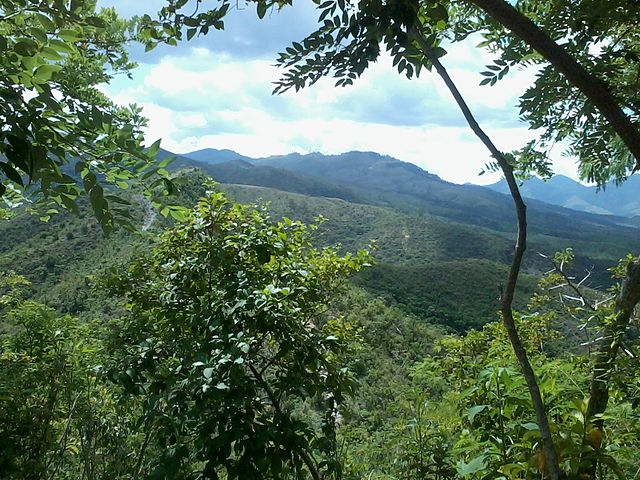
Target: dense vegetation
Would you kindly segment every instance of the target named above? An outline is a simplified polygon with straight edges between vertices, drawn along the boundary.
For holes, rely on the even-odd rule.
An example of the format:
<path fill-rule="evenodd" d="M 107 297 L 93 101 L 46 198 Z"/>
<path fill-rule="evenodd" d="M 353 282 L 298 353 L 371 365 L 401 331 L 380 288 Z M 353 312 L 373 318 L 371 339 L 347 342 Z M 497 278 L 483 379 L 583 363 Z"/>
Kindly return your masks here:
<path fill-rule="evenodd" d="M 265 202 L 274 218 L 289 217 L 312 223 L 320 216 L 326 217 L 314 234 L 318 245 L 337 247 L 343 252 L 356 251 L 375 241 L 375 265 L 354 277 L 354 282 L 387 302 L 430 323 L 441 324 L 460 332 L 495 320 L 499 288 L 502 284 L 511 248 L 510 242 L 501 232 L 452 222 L 426 213 L 403 213 L 394 209 L 315 196 L 306 196 L 279 190 L 238 185 L 220 185 L 232 198 L 243 203 L 252 203 L 258 198 Z M 26 276 L 31 282 L 36 298 L 63 312 L 83 316 L 89 313 L 100 316 L 114 308 L 113 301 L 89 287 L 113 265 L 126 263 L 136 251 L 144 248 L 153 236 L 171 223 L 161 215 L 150 212 L 143 197 L 133 195 L 132 203 L 138 206 L 132 214 L 141 227 L 152 215 L 155 219 L 148 230 L 135 234 L 119 231 L 106 238 L 89 215 L 54 215 L 45 223 L 23 211 L 9 221 L 0 223 L 0 234 L 5 240 L 0 248 L 0 267 Z M 625 248 L 614 243 L 605 246 L 597 236 L 592 242 L 549 237 L 533 240 L 533 248 L 548 255 L 557 249 L 575 245 L 577 251 L 582 248 L 578 271 L 586 264 L 595 272 L 587 283 L 594 286 L 610 285 L 610 277 L 605 268 L 615 263 L 617 256 L 624 255 Z M 190 206 L 205 192 L 205 175 L 192 171 L 185 171 L 173 180 L 184 192 L 170 202 Z M 548 260 L 536 255 L 528 265 L 528 273 L 523 279 L 519 307 L 523 307 L 536 282 L 534 276 L 551 268 Z M 477 287 L 469 292 L 469 284 Z"/>
<path fill-rule="evenodd" d="M 168 2 L 155 19 L 147 14 L 133 23 L 121 21 L 113 10 L 96 11 L 95 1 L 0 0 L 0 118 L 0 196 L 11 209 L 0 212 L 0 478 L 15 479 L 470 479 L 605 479 L 638 477 L 640 374 L 636 306 L 640 300 L 640 259 L 629 254 L 610 270 L 614 280 L 605 286 L 601 267 L 634 246 L 638 230 L 617 219 L 606 220 L 535 205 L 530 245 L 547 253 L 522 263 L 527 239 L 527 217 L 515 177 L 550 172 L 545 150 L 561 139 L 578 158 L 581 176 L 597 182 L 622 181 L 640 166 L 637 89 L 638 5 L 619 1 L 616 9 L 587 2 L 507 2 L 503 0 L 365 2 L 319 1 L 320 28 L 279 56 L 278 63 L 286 70 L 275 91 L 304 88 L 328 74 L 349 85 L 387 48 L 400 72 L 411 78 L 431 68 L 444 80 L 470 127 L 489 150 L 506 179 L 518 218 L 515 252 L 511 252 L 507 199 L 479 190 L 469 198 L 418 168 L 385 158 L 354 174 L 355 188 L 348 188 L 348 168 L 368 163 L 367 153 L 351 152 L 347 163 L 337 158 L 274 158 L 257 168 L 247 159 L 218 166 L 221 177 L 298 192 L 229 185 L 230 195 L 252 204 L 257 193 L 273 200 L 269 206 L 235 204 L 196 171 L 166 171 L 170 158 L 153 163 L 160 143 L 144 149 L 140 110 L 114 106 L 96 86 L 131 67 L 123 43 L 133 37 L 151 47 L 223 28 L 230 1 L 185 15 L 186 0 Z M 495 85 L 514 65 L 541 64 L 540 74 L 520 98 L 521 115 L 543 132 L 540 139 L 511 154 L 500 151 L 482 129 L 441 62 L 443 40 L 462 41 L 479 31 L 497 57 L 481 83 Z M 258 17 L 291 1 L 255 0 Z M 93 221 L 106 233 L 119 223 L 135 231 L 103 237 Z M 310 177 L 308 161 L 329 174 L 320 183 Z M 367 250 L 371 236 L 378 240 L 377 267 Z M 113 195 L 112 187 L 131 193 Z M 182 195 L 165 198 L 180 187 Z"/>
<path fill-rule="evenodd" d="M 495 322 L 496 298 L 504 269 L 503 238 L 486 232 L 480 250 L 473 246 L 472 228 L 423 215 L 419 218 L 388 209 L 255 187 L 225 186 L 230 195 L 248 201 L 257 197 L 269 200 L 274 220 L 286 213 L 310 220 L 323 212 L 328 218 L 306 234 L 295 222 L 268 220 L 264 211 L 231 206 L 220 193 L 200 205 L 197 215 L 156 241 L 157 234 L 169 224 L 158 215 L 150 229 L 135 235 L 121 231 L 106 238 L 88 216 L 55 216 L 46 223 L 24 213 L 0 224 L 7 240 L 1 258 L 4 270 L 17 269 L 32 280 L 9 273 L 3 274 L 2 421 L 5 442 L 0 466 L 6 478 L 33 478 L 45 473 L 53 478 L 179 478 L 207 470 L 201 460 L 217 458 L 211 468 L 232 478 L 286 478 L 297 473 L 319 478 L 535 478 L 540 468 L 539 442 L 529 399 L 501 326 Z M 315 302 L 328 296 L 318 292 L 304 301 L 287 294 L 274 304 L 273 318 L 287 318 L 287 309 L 316 311 L 333 339 L 324 347 L 319 336 L 310 344 L 337 350 L 317 354 L 343 363 L 342 380 L 325 385 L 346 390 L 331 397 L 341 401 L 338 410 L 325 410 L 322 391 L 291 378 L 295 389 L 285 393 L 288 380 L 275 370 L 268 375 L 293 418 L 275 418 L 267 394 L 252 393 L 245 398 L 266 398 L 266 403 L 252 406 L 238 403 L 247 388 L 262 388 L 248 368 L 251 362 L 269 362 L 261 353 L 241 349 L 257 340 L 248 323 L 260 310 L 246 304 L 260 299 L 237 298 L 240 260 L 255 268 L 284 268 L 285 250 L 291 250 L 291 267 L 304 268 L 299 255 L 315 254 L 304 238 L 311 233 L 319 244 L 331 245 L 343 238 L 342 252 L 364 246 L 369 238 L 378 236 L 377 265 L 367 268 L 325 308 Z M 579 439 L 595 437 L 584 420 L 584 400 L 589 382 L 589 363 L 580 344 L 589 341 L 590 327 L 578 329 L 589 317 L 576 301 L 559 303 L 547 288 L 561 283 L 556 274 L 536 290 L 534 277 L 524 283 L 523 299 L 538 291 L 528 307 L 522 302 L 521 326 L 540 376 L 545 397 L 552 399 L 554 424 L 566 470 L 575 469 L 584 455 L 599 455 L 602 479 L 621 471 L 632 477 L 637 425 L 635 380 L 638 376 L 635 356 L 621 362 L 614 375 L 609 412 L 616 420 L 595 448 L 582 446 Z M 198 323 L 206 318 L 241 320 L 241 339 L 222 334 L 233 341 L 213 357 L 199 352 Z M 264 418 L 254 425 L 233 422 L 223 429 L 238 435 L 201 443 L 205 423 L 193 423 L 194 417 L 217 415 L 224 410 L 226 419 Z M 173 180 L 185 194 L 171 203 L 192 203 L 205 192 L 202 175 L 189 170 Z M 184 311 L 207 297 L 208 285 L 215 285 L 221 310 Z M 284 269 L 279 283 L 269 269 L 251 280 L 280 290 L 294 278 Z M 245 443 L 276 421 L 264 444 Z M 209 284 L 206 258 L 216 258 L 220 268 Z M 241 370 L 216 370 L 215 362 L 227 357 Z M 301 368 L 309 374 L 318 367 L 281 365 L 288 372 Z M 277 444 L 290 441 L 300 448 L 299 455 Z M 226 442 L 244 441 L 242 449 L 224 447 Z M 225 410 L 209 409 L 226 399 L 231 402 Z M 208 211 L 225 217 L 197 220 Z M 39 245 L 44 247 L 32 258 L 24 254 Z M 319 279 L 317 288 L 331 288 L 327 279 Z M 338 256 L 304 262 L 341 261 Z M 406 230 L 417 242 L 406 244 Z M 242 229 L 222 234 L 218 228 Z M 276 431 L 293 438 L 273 437 Z M 205 393 L 198 390 L 214 381 Z M 157 244 L 150 256 L 148 244 Z"/>

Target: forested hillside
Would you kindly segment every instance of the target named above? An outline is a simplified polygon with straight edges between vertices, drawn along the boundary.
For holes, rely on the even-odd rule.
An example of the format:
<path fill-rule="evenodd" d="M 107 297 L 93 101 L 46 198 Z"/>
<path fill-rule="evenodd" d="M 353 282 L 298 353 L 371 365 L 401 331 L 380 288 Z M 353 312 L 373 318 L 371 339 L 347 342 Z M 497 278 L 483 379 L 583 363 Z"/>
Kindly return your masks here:
<path fill-rule="evenodd" d="M 453 462 L 457 455 L 467 458 L 471 450 L 451 451 L 441 446 L 462 441 L 455 429 L 462 428 L 454 408 L 443 409 L 445 404 L 464 406 L 470 400 L 455 393 L 460 381 L 468 382 L 486 373 L 469 366 L 454 384 L 447 363 L 459 354 L 474 364 L 485 354 L 468 341 L 487 348 L 501 338 L 495 325 L 485 327 L 484 333 L 468 332 L 496 320 L 497 300 L 512 246 L 504 233 L 453 222 L 427 213 L 407 213 L 389 208 L 315 195 L 311 196 L 263 187 L 221 184 L 220 188 L 241 203 L 266 202 L 273 223 L 284 217 L 317 223 L 319 215 L 324 218 L 313 233 L 315 244 L 335 247 L 341 252 L 354 252 L 375 240 L 372 265 L 353 277 L 348 292 L 338 296 L 330 309 L 345 316 L 347 324 L 359 327 L 359 344 L 350 361 L 359 385 L 342 414 L 346 423 L 340 434 L 344 439 L 344 468 L 357 478 L 358 472 L 367 471 L 404 478 L 417 468 L 435 468 L 452 478 L 467 467 Z M 122 301 L 100 286 L 114 272 L 127 271 L 127 265 L 153 245 L 158 234 L 173 222 L 156 213 L 149 229 L 134 234 L 121 231 L 106 237 L 89 215 L 56 215 L 47 222 L 25 212 L 0 225 L 4 241 L 0 258 L 1 269 L 24 275 L 30 282 L 23 294 L 58 310 L 50 315 L 70 314 L 95 328 L 82 342 L 108 342 L 108 349 L 121 348 L 100 324 L 120 329 L 113 321 L 124 313 Z M 557 353 L 568 347 L 581 352 L 580 320 L 544 308 L 545 316 L 531 326 L 555 362 L 567 362 Z M 190 205 L 205 193 L 206 177 L 195 170 L 178 171 L 174 183 L 183 193 L 171 203 Z M 525 309 L 543 270 L 553 268 L 550 259 L 537 258 L 520 284 L 518 308 Z M 149 212 L 141 196 L 131 195 L 140 227 Z M 20 314 L 11 313 L 2 326 L 4 332 L 20 331 Z M 414 441 L 433 456 L 418 467 Z M 492 359 L 497 362 L 510 362 L 506 349 Z M 382 444 L 393 445 L 385 456 L 375 452 Z M 444 336 L 449 332 L 467 333 L 467 339 Z M 550 251 L 555 243 L 545 239 L 539 244 Z M 415 428 L 425 429 L 417 441 Z M 446 353 L 450 348 L 461 349 L 462 353 Z M 122 458 L 117 468 L 128 468 Z M 596 242 L 587 244 L 594 251 L 598 249 Z M 565 337 L 550 333 L 557 328 Z M 79 350 L 64 355 L 83 355 Z M 114 424 L 103 428 L 125 428 Z M 131 436 L 135 426 L 127 425 Z M 56 461 L 68 462 L 65 456 Z"/>
<path fill-rule="evenodd" d="M 460 332 L 494 320 L 498 296 L 512 249 L 511 241 L 504 232 L 455 222 L 425 212 L 404 212 L 388 207 L 349 202 L 316 192 L 310 196 L 276 189 L 222 183 L 222 188 L 237 202 L 249 204 L 259 201 L 266 204 L 274 219 L 289 217 L 312 223 L 320 216 L 325 217 L 315 234 L 319 245 L 331 246 L 345 252 L 353 252 L 375 241 L 375 265 L 354 278 L 354 282 L 387 302 L 431 323 L 442 325 Z M 23 212 L 9 222 L 0 223 L 0 232 L 5 240 L 0 253 L 0 265 L 6 270 L 11 269 L 29 278 L 40 299 L 64 312 L 78 314 L 87 310 L 101 310 L 90 291 L 91 277 L 127 261 L 136 251 L 144 248 L 160 230 L 170 224 L 162 216 L 154 213 L 155 221 L 143 232 L 132 234 L 120 231 L 106 238 L 88 215 L 56 215 L 46 223 L 35 216 Z M 572 246 L 577 252 L 578 269 L 589 268 L 593 274 L 586 284 L 595 287 L 611 284 L 607 269 L 633 245 L 624 237 L 635 231 L 628 228 L 602 230 L 608 241 L 597 235 L 598 226 L 585 224 L 589 231 L 559 230 L 558 236 L 533 236 L 530 249 L 547 255 Z M 206 177 L 195 171 L 185 171 L 177 177 L 176 184 L 184 193 L 174 201 L 188 207 L 205 191 L 203 184 Z M 536 276 L 552 267 L 549 261 L 536 254 L 525 264 L 529 275 L 522 278 L 520 306 L 524 306 L 532 291 Z M 138 226 L 143 227 L 148 206 L 142 195 L 132 195 Z M 257 180 L 250 174 L 244 177 L 235 168 L 233 180 L 249 183 Z M 586 237 L 591 234 L 587 241 L 578 241 L 575 237 Z M 290 189 L 297 190 L 296 183 L 291 182 Z M 224 174 L 215 179 L 226 181 Z M 469 292 L 469 284 L 477 286 Z"/>
<path fill-rule="evenodd" d="M 513 362 L 497 323 L 488 324 L 482 331 L 467 331 L 496 320 L 497 299 L 510 252 L 510 240 L 493 231 L 483 231 L 424 213 L 410 215 L 392 209 L 315 196 L 307 196 L 261 187 L 220 185 L 232 198 L 245 203 L 266 201 L 274 223 L 284 216 L 312 221 L 320 214 L 326 218 L 313 233 L 315 244 L 338 246 L 339 252 L 355 251 L 376 239 L 373 265 L 354 277 L 351 286 L 331 303 L 330 312 L 343 315 L 345 324 L 357 329 L 359 338 L 348 357 L 352 374 L 359 385 L 341 410 L 340 456 L 344 478 L 361 478 L 362 472 L 382 478 L 423 478 L 430 470 L 445 478 L 463 478 L 483 469 L 499 468 L 482 453 L 483 429 L 490 428 L 498 418 L 510 423 L 509 430 L 488 442 L 504 442 L 533 428 L 517 372 L 505 367 Z M 114 273 L 136 270 L 126 266 L 149 249 L 156 235 L 169 225 L 159 214 L 148 230 L 136 234 L 117 232 L 106 238 L 89 216 L 57 215 L 46 223 L 25 212 L 0 225 L 5 241 L 0 259 L 4 272 L 15 270 L 33 282 L 23 287 L 9 276 L 3 276 L 5 297 L 5 356 L 18 351 L 22 325 L 43 341 L 56 328 L 62 339 L 51 338 L 53 350 L 34 354 L 22 368 L 34 369 L 59 357 L 74 362 L 62 370 L 50 363 L 50 375 L 69 375 L 65 383 L 54 387 L 8 367 L 6 373 L 37 386 L 38 395 L 56 391 L 72 395 L 92 392 L 93 398 L 73 418 L 79 431 L 97 415 L 103 417 L 101 435 L 92 446 L 78 446 L 81 454 L 113 452 L 102 459 L 105 475 L 131 468 L 125 452 L 139 447 L 135 412 L 142 407 L 133 396 L 126 404 L 96 404 L 108 395 L 115 400 L 122 385 L 127 392 L 142 379 L 125 377 L 112 384 L 109 375 L 117 374 L 123 340 L 130 334 L 123 303 L 103 283 Z M 533 305 L 544 316 L 530 316 L 521 328 L 532 329 L 527 341 L 538 354 L 536 360 L 549 377 L 549 395 L 557 396 L 558 411 L 570 414 L 574 406 L 571 402 L 577 379 L 575 360 L 560 353 L 568 347 L 580 353 L 577 310 L 565 311 L 543 292 Z M 15 416 L 5 409 L 4 426 L 17 429 L 39 401 L 5 376 L 4 384 L 17 403 L 5 404 L 19 415 Z M 189 204 L 203 194 L 205 177 L 195 171 L 180 172 L 175 181 L 184 193 L 177 203 Z M 509 446 L 520 472 L 536 444 L 535 430 L 531 430 L 528 443 Z M 17 479 L 38 467 L 15 453 L 2 459 Z M 66 473 L 73 475 L 75 436 L 69 436 L 70 451 L 48 453 L 50 461 L 60 462 Z M 535 289 L 536 275 L 525 277 L 519 292 L 522 310 Z M 485 378 L 493 378 L 499 388 L 507 389 L 493 412 L 493 390 L 483 391 Z M 108 376 L 83 377 L 92 362 L 103 365 Z M 629 444 L 615 455 L 620 468 L 634 456 Z M 500 402 L 523 402 L 512 412 L 501 412 Z M 295 408 L 311 419 L 317 416 L 311 404 Z M 150 450 L 140 466 L 145 471 L 153 465 L 154 451 Z M 59 313 L 34 303 L 19 299 L 31 297 L 56 309 Z M 53 429 L 65 427 L 55 416 L 46 420 Z M 99 395 L 91 385 L 94 381 L 107 382 Z M 137 220 L 143 223 L 144 203 L 139 202 Z M 74 406 L 59 401 L 60 415 Z M 569 438 L 567 455 L 579 445 Z M 446 336 L 451 331 L 466 332 L 466 337 Z M 11 442 L 19 430 L 6 431 Z M 574 382 L 565 385 L 570 370 Z M 557 428 L 576 428 L 562 422 Z"/>
<path fill-rule="evenodd" d="M 640 167 L 638 76 L 640 7 L 634 2 L 468 0 L 326 1 L 294 6 L 292 1 L 160 1 L 152 13 L 146 3 L 103 0 L 0 0 L 0 445 L 0 480 L 636 480 L 640 447 L 639 224 L 633 187 Z M 481 155 L 450 155 L 471 138 L 485 149 L 485 172 L 502 175 L 507 195 L 480 186 L 452 184 L 412 163 L 368 151 L 391 131 L 398 137 L 394 147 L 448 175 L 452 164 L 467 170 Z M 575 161 L 578 177 L 607 191 L 595 200 L 592 191 L 553 175 L 556 144 Z M 483 62 L 479 83 L 489 89 L 516 72 L 517 80 L 492 89 L 500 97 L 490 102 L 461 81 L 472 59 Z M 268 154 L 291 145 L 324 146 L 343 154 Z M 270 49 L 294 31 L 304 37 L 281 50 L 274 67 Z M 150 138 L 158 132 L 181 151 L 201 148 L 176 157 Z M 280 13 L 292 11 L 277 33 L 261 28 Z M 515 101 L 528 133 L 505 118 Z M 257 156 L 202 147 L 225 141 Z M 365 82 L 352 96 L 335 89 Z M 434 75 L 440 83 L 417 84 L 419 75 Z M 274 98 L 264 94 L 262 79 L 271 78 Z M 318 97 L 298 95 L 318 82 Z M 612 185 L 624 185 L 612 200 Z M 397 83 L 396 72 L 413 84 Z"/>

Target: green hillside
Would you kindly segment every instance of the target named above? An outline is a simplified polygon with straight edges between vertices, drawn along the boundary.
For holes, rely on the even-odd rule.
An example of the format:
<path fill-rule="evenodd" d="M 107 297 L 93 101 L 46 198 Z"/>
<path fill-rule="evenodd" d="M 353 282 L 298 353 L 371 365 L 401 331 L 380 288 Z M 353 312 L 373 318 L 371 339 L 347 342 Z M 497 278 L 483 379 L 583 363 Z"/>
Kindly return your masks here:
<path fill-rule="evenodd" d="M 441 477 L 464 480 L 468 449 L 477 449 L 494 427 L 493 419 L 480 413 L 493 408 L 493 390 L 484 393 L 486 375 L 494 371 L 505 372 L 495 381 L 511 395 L 508 401 L 518 404 L 519 424 L 504 413 L 508 430 L 501 439 L 525 438 L 510 448 L 523 464 L 537 443 L 524 433 L 532 420 L 525 390 L 497 316 L 497 301 L 514 244 L 508 232 L 456 221 L 421 210 L 404 210 L 319 195 L 317 190 L 310 195 L 253 185 L 223 184 L 218 187 L 236 201 L 247 204 L 266 204 L 273 223 L 287 217 L 319 225 L 313 233 L 315 246 L 333 246 L 343 253 L 363 248 L 375 240 L 374 265 L 354 276 L 345 292 L 331 300 L 322 318 L 341 318 L 348 334 L 357 339 L 347 352 L 345 370 L 359 386 L 341 405 L 338 437 L 346 479 L 410 479 L 419 458 L 418 447 L 431 455 L 429 464 L 440 469 Z M 117 432 L 117 437 L 100 437 L 95 445 L 105 445 L 117 452 L 104 461 L 123 470 L 131 457 L 119 452 L 139 451 L 145 443 L 138 414 L 143 408 L 135 369 L 120 367 L 124 360 L 141 369 L 147 364 L 149 339 L 164 327 L 123 309 L 139 295 L 135 286 L 125 298 L 93 285 L 115 273 L 125 277 L 147 274 L 131 259 L 147 252 L 172 221 L 150 211 L 142 198 L 132 195 L 137 223 L 150 227 L 135 234 L 119 230 L 106 238 L 90 216 L 61 214 L 45 223 L 23 211 L 0 225 L 0 271 L 15 270 L 33 282 L 27 295 L 75 317 L 55 317 L 55 312 L 42 311 L 55 320 L 45 341 L 56 342 L 59 335 L 70 365 L 74 365 L 73 376 L 90 385 L 99 385 L 100 393 L 91 393 L 100 402 L 83 411 L 75 422 L 96 422 L 96 415 L 104 432 Z M 557 428 L 571 429 L 574 391 L 587 385 L 583 362 L 565 356 L 565 352 L 582 353 L 581 339 L 573 339 L 581 312 L 573 308 L 570 315 L 548 302 L 531 315 L 527 306 L 536 284 L 549 265 L 536 251 L 548 253 L 569 246 L 584 252 L 578 259 L 578 266 L 602 265 L 595 281 L 608 284 L 605 268 L 615 263 L 615 253 L 625 241 L 606 237 L 615 232 L 594 221 L 589 227 L 595 241 L 584 232 L 563 232 L 558 224 L 557 234 L 534 233 L 514 306 L 526 314 L 519 321 L 532 358 L 541 373 L 542 386 L 560 414 Z M 207 176 L 192 168 L 176 172 L 175 182 L 181 194 L 166 201 L 191 206 L 205 193 Z M 57 365 L 46 357 L 33 357 L 31 370 L 17 374 L 8 373 L 17 403 L 43 381 L 32 374 L 34 370 L 48 372 Z M 305 402 L 289 400 L 293 415 L 321 429 L 320 397 Z M 17 347 L 11 341 L 24 331 L 13 323 L 21 313 L 11 313 L 0 321 L 0 335 L 8 352 Z M 5 411 L 5 423 L 22 425 L 31 421 L 29 405 L 17 404 Z M 167 333 L 164 342 L 182 341 L 191 324 L 178 322 Z M 626 458 L 634 448 L 625 445 L 617 455 L 625 469 L 635 462 Z M 184 356 L 182 351 L 149 375 L 165 375 L 168 366 Z M 107 376 L 84 379 L 96 366 L 106 365 Z M 149 446 L 149 458 L 161 458 L 165 449 L 155 443 Z M 149 299 L 161 310 L 165 293 Z M 178 320 L 193 307 L 175 309 Z M 312 185 L 303 174 L 297 188 Z M 563 327 L 560 334 L 552 332 L 551 323 Z M 199 385 L 205 372 L 190 377 Z M 252 320 L 256 313 L 250 309 L 242 314 Z M 9 431 L 5 443 L 19 434 Z M 65 460 L 71 472 L 76 462 Z M 419 427 L 426 436 L 415 437 Z M 279 265 L 274 256 L 268 264 Z M 238 271 L 228 278 L 237 281 Z M 198 398 L 200 387 L 191 394 Z"/>
<path fill-rule="evenodd" d="M 375 242 L 376 265 L 355 278 L 355 283 L 416 317 L 460 331 L 495 320 L 496 300 L 510 257 L 513 241 L 507 233 L 456 222 L 424 212 L 404 212 L 390 208 L 315 195 L 304 195 L 265 187 L 225 184 L 221 186 L 235 200 L 242 203 L 266 202 L 274 220 L 287 216 L 313 224 L 320 215 L 324 218 L 316 233 L 320 245 L 337 246 L 342 252 L 355 251 Z M 106 239 L 89 217 L 64 214 L 53 218 L 46 224 L 24 213 L 0 225 L 0 236 L 5 239 L 0 249 L 0 269 L 11 269 L 25 275 L 33 282 L 36 296 L 62 311 L 76 314 L 104 312 L 111 308 L 108 299 L 96 300 L 90 286 L 92 277 L 98 277 L 111 266 L 125 263 L 134 252 L 148 244 L 159 229 L 170 223 L 158 215 L 149 230 L 135 235 L 119 231 Z M 593 268 L 592 286 L 607 286 L 610 281 L 606 269 L 627 252 L 622 245 L 627 241 L 607 232 L 598 224 L 591 226 L 592 239 L 582 239 L 587 233 L 575 232 L 561 236 L 533 234 L 530 241 L 530 252 L 524 267 L 531 276 L 549 269 L 549 263 L 534 252 L 549 253 L 572 246 L 577 253 L 577 268 Z M 203 175 L 190 170 L 176 179 L 183 192 L 178 200 L 189 207 L 204 193 Z M 532 290 L 535 279 L 525 275 L 521 282 L 519 305 L 524 305 Z M 140 225 L 146 208 L 137 197 Z"/>
<path fill-rule="evenodd" d="M 350 152 L 339 155 L 325 155 L 314 153 L 306 155 L 294 154 L 250 160 L 256 169 L 249 169 L 247 156 L 240 162 L 225 162 L 231 157 L 228 151 L 221 152 L 209 149 L 198 153 L 198 163 L 190 161 L 221 181 L 271 187 L 316 196 L 341 198 L 359 203 L 389 207 L 413 216 L 431 215 L 458 224 L 468 225 L 471 229 L 490 232 L 512 239 L 515 233 L 515 216 L 511 199 L 488 188 L 470 185 L 457 185 L 446 182 L 414 165 L 370 152 Z M 528 209 L 530 249 L 535 255 L 529 255 L 528 261 L 544 270 L 547 266 L 537 263 L 535 252 L 546 254 L 572 246 L 578 255 L 577 262 L 580 269 L 588 269 L 594 272 L 595 285 L 606 285 L 609 275 L 606 271 L 611 262 L 637 247 L 638 230 L 628 218 L 590 214 L 555 206 L 535 200 L 528 200 Z M 180 161 L 189 164 L 189 154 L 185 154 Z M 510 246 L 499 261 L 509 258 Z M 278 176 L 282 179 L 276 186 L 271 178 Z M 328 182 L 334 187 L 330 192 L 323 188 Z"/>

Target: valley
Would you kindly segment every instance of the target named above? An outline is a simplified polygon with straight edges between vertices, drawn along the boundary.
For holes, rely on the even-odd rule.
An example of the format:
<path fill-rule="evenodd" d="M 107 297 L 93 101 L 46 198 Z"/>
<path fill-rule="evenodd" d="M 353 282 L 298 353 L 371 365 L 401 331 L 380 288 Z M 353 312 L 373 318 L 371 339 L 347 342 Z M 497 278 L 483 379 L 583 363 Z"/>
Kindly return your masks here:
<path fill-rule="evenodd" d="M 330 301 L 326 315 L 342 317 L 346 328 L 358 328 L 358 346 L 346 359 L 359 386 L 341 410 L 345 473 L 356 480 L 364 472 L 384 478 L 411 478 L 416 459 L 412 445 L 413 425 L 431 432 L 418 445 L 435 455 L 425 463 L 450 478 L 467 478 L 461 458 L 469 458 L 459 428 L 490 429 L 491 417 L 476 416 L 476 402 L 492 400 L 471 399 L 468 388 L 480 388 L 484 372 L 516 365 L 498 321 L 498 300 L 513 250 L 513 221 L 508 197 L 485 188 L 450 184 L 411 165 L 371 153 L 351 152 L 343 157 L 297 156 L 255 160 L 225 152 L 219 159 L 208 152 L 197 161 L 181 155 L 172 166 L 172 177 L 179 194 L 165 201 L 191 208 L 206 192 L 211 177 L 220 183 L 217 188 L 235 202 L 266 208 L 272 225 L 290 217 L 318 227 L 310 233 L 317 248 L 330 247 L 343 255 L 373 246 L 371 265 L 352 277 L 347 288 Z M 122 356 L 123 340 L 133 333 L 126 320 L 137 293 L 128 293 L 127 300 L 109 291 L 116 276 L 140 275 L 135 264 L 168 239 L 162 232 L 181 224 L 157 213 L 149 215 L 149 205 L 135 191 L 129 194 L 139 231 L 131 233 L 121 229 L 105 236 L 83 204 L 80 215 L 56 214 L 46 223 L 23 211 L 0 225 L 0 271 L 21 274 L 31 283 L 25 295 L 91 327 L 93 333 L 79 342 L 103 342 L 109 355 Z M 515 308 L 522 312 L 520 323 L 537 368 L 564 392 L 569 386 L 554 370 L 582 368 L 565 357 L 565 352 L 584 353 L 585 332 L 580 312 L 560 306 L 537 285 L 552 266 L 550 260 L 537 254 L 572 248 L 576 251 L 573 269 L 579 277 L 590 271 L 582 291 L 599 299 L 612 282 L 608 268 L 634 247 L 638 231 L 619 217 L 596 215 L 530 201 L 530 247 L 516 293 Z M 136 441 L 135 415 L 127 414 L 118 428 L 127 433 L 125 446 Z M 12 320 L 0 322 L 0 335 L 18 335 Z M 503 380 L 522 392 L 521 378 L 512 370 Z M 303 402 L 304 418 L 318 422 L 316 410 Z M 512 427 L 514 434 L 524 428 L 526 416 Z M 452 451 L 438 449 L 449 442 L 457 442 Z M 109 395 L 118 395 L 118 386 L 108 384 Z M 585 386 L 588 376 L 581 372 L 578 381 Z M 393 446 L 380 455 L 381 444 Z M 114 466 L 128 462 L 113 457 Z M 134 327 L 154 330 L 153 324 Z M 457 409 L 471 422 L 462 421 Z"/>

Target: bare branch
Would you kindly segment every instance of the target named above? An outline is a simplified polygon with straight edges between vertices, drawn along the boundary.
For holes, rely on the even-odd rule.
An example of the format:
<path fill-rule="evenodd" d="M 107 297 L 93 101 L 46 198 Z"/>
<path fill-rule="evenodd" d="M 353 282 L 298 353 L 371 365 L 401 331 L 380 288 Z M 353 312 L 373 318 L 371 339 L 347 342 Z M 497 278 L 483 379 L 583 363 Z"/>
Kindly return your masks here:
<path fill-rule="evenodd" d="M 564 268 L 564 259 L 559 265 L 554 261 L 552 260 L 553 265 L 556 272 L 562 276 L 566 283 L 561 286 L 567 286 L 579 296 L 577 298 L 566 295 L 564 297 L 572 300 L 581 301 L 583 305 L 593 311 L 596 311 L 596 307 L 588 300 L 580 289 L 580 285 L 592 274 L 589 270 L 588 273 L 577 285 L 573 283 L 573 278 L 568 276 Z"/>

